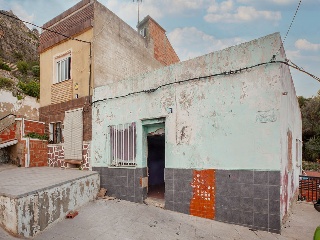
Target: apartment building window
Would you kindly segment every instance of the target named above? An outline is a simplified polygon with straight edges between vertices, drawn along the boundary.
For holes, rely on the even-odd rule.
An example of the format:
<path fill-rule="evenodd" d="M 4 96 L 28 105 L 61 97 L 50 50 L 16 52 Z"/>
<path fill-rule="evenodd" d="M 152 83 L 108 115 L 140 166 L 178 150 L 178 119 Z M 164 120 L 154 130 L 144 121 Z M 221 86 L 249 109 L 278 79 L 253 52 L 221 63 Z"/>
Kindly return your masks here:
<path fill-rule="evenodd" d="M 58 83 L 71 79 L 71 53 L 69 53 L 67 54 L 57 58 L 56 59 L 55 64 L 56 62 L 56 83 Z"/>
<path fill-rule="evenodd" d="M 136 123 L 128 123 L 124 124 L 109 126 L 110 136 L 110 165 L 115 167 L 132 166 L 136 166 Z"/>
<path fill-rule="evenodd" d="M 58 122 L 54 123 L 50 123 L 49 126 L 49 131 L 50 135 L 49 138 L 49 143 L 54 144 L 61 143 L 62 141 L 62 137 L 61 122 Z"/>

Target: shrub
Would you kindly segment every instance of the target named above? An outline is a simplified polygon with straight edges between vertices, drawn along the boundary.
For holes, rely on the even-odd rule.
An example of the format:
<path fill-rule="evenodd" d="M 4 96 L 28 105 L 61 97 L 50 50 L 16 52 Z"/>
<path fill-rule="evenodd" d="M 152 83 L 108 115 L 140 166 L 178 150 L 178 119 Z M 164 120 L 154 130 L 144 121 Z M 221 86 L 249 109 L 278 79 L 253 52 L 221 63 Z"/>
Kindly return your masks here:
<path fill-rule="evenodd" d="M 27 74 L 29 67 L 28 63 L 25 61 L 18 61 L 17 63 L 17 67 L 19 71 L 23 74 Z"/>
<path fill-rule="evenodd" d="M 30 83 L 25 83 L 20 81 L 18 84 L 18 86 L 25 94 L 30 96 L 35 97 L 38 99 L 39 99 L 40 95 L 40 86 L 39 82 L 33 81 L 28 82 Z"/>
<path fill-rule="evenodd" d="M 10 89 L 14 86 L 14 82 L 10 79 L 1 77 L 0 80 L 0 89 L 6 88 L 4 89 Z"/>
<path fill-rule="evenodd" d="M 7 71 L 11 71 L 11 68 L 6 64 L 0 60 L 0 69 L 2 69 Z"/>
<path fill-rule="evenodd" d="M 47 140 L 49 139 L 48 135 L 44 134 L 34 133 L 36 132 L 32 132 L 27 134 L 26 133 L 25 137 L 34 138 L 34 139 Z"/>
<path fill-rule="evenodd" d="M 39 65 L 36 65 L 32 67 L 32 70 L 34 77 L 40 77 L 40 69 Z"/>

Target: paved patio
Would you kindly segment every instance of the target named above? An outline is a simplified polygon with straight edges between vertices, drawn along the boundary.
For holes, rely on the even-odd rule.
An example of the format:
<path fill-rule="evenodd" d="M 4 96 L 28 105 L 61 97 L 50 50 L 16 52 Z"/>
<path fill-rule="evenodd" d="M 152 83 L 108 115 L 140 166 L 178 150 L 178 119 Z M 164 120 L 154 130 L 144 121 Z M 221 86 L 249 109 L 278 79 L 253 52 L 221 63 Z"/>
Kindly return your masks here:
<path fill-rule="evenodd" d="M 138 204 L 121 200 L 95 200 L 78 209 L 79 213 L 74 219 L 63 219 L 49 226 L 35 237 L 36 240 L 61 239 L 67 240 L 72 239 L 93 239 L 97 240 L 102 239 L 130 239 L 135 240 L 152 239 L 156 240 L 164 239 L 168 240 L 175 239 L 267 239 L 312 239 L 315 228 L 320 225 L 320 212 L 316 211 L 311 203 L 301 202 L 295 203 L 292 209 L 292 212 L 287 222 L 283 227 L 281 235 L 260 231 L 254 231 L 244 227 L 191 216 L 154 207 L 142 204 Z M 15 168 L 2 171 L 0 169 L 0 194 L 19 195 L 23 195 L 40 189 L 44 190 L 49 186 L 55 186 L 79 177 L 92 174 L 94 172 L 73 170 L 64 170 L 49 168 Z M 17 238 L 11 236 L 0 227 L 0 239 L 5 239 L 12 240 Z"/>
<path fill-rule="evenodd" d="M 109 240 L 130 240 L 148 240 L 152 239 L 156 240 L 187 239 L 193 240 L 198 239 L 264 239 L 262 240 L 275 239 L 281 240 L 290 239 L 312 239 L 313 233 L 317 225 L 320 225 L 320 212 L 317 212 L 310 203 L 300 202 L 294 205 L 292 213 L 287 223 L 284 227 L 281 235 L 260 231 L 253 231 L 248 228 L 240 226 L 228 224 L 206 219 L 195 217 L 141 204 L 137 204 L 120 200 L 99 200 L 91 202 L 79 209 L 79 215 L 72 219 L 65 219 L 53 225 L 35 237 L 36 240 L 58 239 L 69 240 L 74 239 Z M 14 240 L 15 238 L 10 236 L 2 230 L 0 230 L 0 239 Z"/>

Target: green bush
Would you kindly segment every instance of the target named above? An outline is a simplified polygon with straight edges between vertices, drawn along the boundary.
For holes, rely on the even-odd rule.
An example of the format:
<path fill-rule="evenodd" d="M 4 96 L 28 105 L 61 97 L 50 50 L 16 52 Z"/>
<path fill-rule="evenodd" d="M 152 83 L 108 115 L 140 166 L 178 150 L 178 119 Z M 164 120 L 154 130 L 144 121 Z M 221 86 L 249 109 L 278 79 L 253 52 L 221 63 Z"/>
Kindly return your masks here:
<path fill-rule="evenodd" d="M 11 89 L 14 85 L 14 82 L 10 79 L 1 77 L 0 80 L 0 89 L 5 89 L 3 88 L 7 89 Z"/>
<path fill-rule="evenodd" d="M 17 63 L 17 67 L 19 71 L 23 74 L 27 74 L 29 67 L 28 63 L 25 61 L 18 61 Z"/>
<path fill-rule="evenodd" d="M 47 140 L 49 139 L 48 135 L 44 134 L 40 134 L 33 132 L 26 134 L 25 137 L 34 138 L 34 139 Z"/>
<path fill-rule="evenodd" d="M 25 94 L 30 96 L 35 97 L 38 99 L 39 99 L 40 95 L 40 86 L 39 82 L 33 81 L 28 82 L 30 83 L 25 83 L 20 81 L 18 84 L 18 86 Z"/>
<path fill-rule="evenodd" d="M 0 69 L 6 70 L 7 71 L 11 71 L 11 68 L 6 64 L 4 62 L 0 60 Z"/>
<path fill-rule="evenodd" d="M 320 171 L 320 163 L 315 162 L 303 161 L 302 162 L 302 169 L 308 171 Z"/>
<path fill-rule="evenodd" d="M 32 70 L 34 77 L 40 77 L 40 69 L 39 65 L 36 65 L 32 67 Z"/>

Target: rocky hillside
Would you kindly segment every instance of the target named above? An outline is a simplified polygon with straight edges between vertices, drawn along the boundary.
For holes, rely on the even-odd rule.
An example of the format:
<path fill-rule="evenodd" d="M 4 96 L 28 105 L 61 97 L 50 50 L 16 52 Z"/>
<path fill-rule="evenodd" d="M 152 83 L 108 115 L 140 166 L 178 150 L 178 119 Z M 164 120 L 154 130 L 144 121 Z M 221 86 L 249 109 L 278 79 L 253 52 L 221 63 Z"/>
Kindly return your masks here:
<path fill-rule="evenodd" d="M 6 16 L 0 14 L 0 58 L 4 61 L 10 63 L 15 63 L 22 60 L 28 62 L 39 62 L 39 56 L 37 50 L 39 43 L 39 33 L 37 29 L 31 30 L 22 22 Z M 8 15 L 16 17 L 12 11 L 8 12 L 6 11 L 0 10 L 0 12 Z"/>
<path fill-rule="evenodd" d="M 0 10 L 0 36 L 0 89 L 4 89 L 9 91 L 20 100 L 27 95 L 37 98 L 39 98 L 40 86 L 39 80 L 40 74 L 39 59 L 39 55 L 37 50 L 39 45 L 39 33 L 36 29 L 31 30 L 22 22 L 9 16 L 17 18 L 12 11 L 9 12 Z"/>

